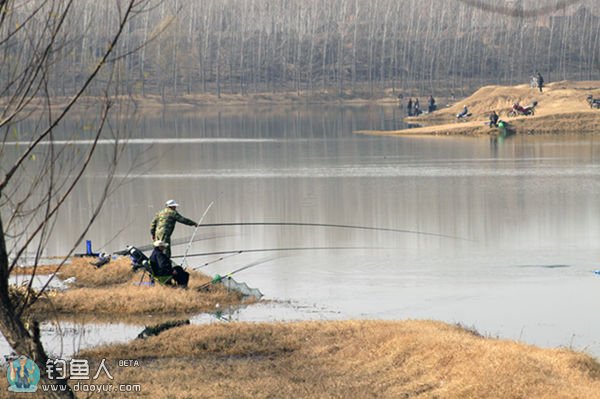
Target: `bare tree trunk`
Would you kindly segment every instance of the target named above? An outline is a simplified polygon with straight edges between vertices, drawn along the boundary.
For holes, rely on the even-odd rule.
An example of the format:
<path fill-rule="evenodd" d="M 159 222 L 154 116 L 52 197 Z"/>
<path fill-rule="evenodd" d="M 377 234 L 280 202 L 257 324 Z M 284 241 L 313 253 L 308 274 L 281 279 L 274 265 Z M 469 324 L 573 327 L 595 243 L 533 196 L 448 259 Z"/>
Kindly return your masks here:
<path fill-rule="evenodd" d="M 396 82 L 398 75 L 398 67 L 399 69 L 398 56 L 399 40 L 398 33 L 400 29 L 400 23 L 399 18 L 394 18 L 393 32 L 393 47 L 392 70 L 392 90 L 395 95 L 396 91 Z M 400 2 L 396 2 L 396 8 L 394 14 L 395 16 L 399 15 L 400 11 Z"/>
<path fill-rule="evenodd" d="M 388 18 L 390 14 L 391 5 L 388 1 L 388 5 L 385 12 L 383 23 L 383 29 L 381 49 L 380 70 L 379 74 L 380 86 L 382 90 L 385 89 L 385 77 L 386 55 L 388 54 L 388 50 L 386 46 L 387 33 L 388 29 Z"/>
<path fill-rule="evenodd" d="M 345 28 L 346 9 L 346 5 L 345 0 L 340 7 L 342 8 L 338 22 L 339 37 L 337 53 L 337 63 L 338 87 L 338 94 L 340 97 L 344 95 L 344 75 L 345 71 L 344 62 L 344 50 Z"/>
<path fill-rule="evenodd" d="M 145 63 L 146 59 L 145 57 L 146 55 L 146 46 L 141 47 L 140 62 L 139 77 L 141 81 L 141 90 L 143 97 L 147 93 L 145 92 L 146 86 L 145 87 L 146 81 Z M 144 34 L 143 43 L 147 42 L 148 38 L 149 17 L 149 13 L 146 13 L 145 16 L 144 30 Z"/>
<path fill-rule="evenodd" d="M 261 78 L 262 64 L 262 52 L 263 42 L 262 27 L 259 23 L 258 32 L 258 48 L 256 54 L 257 60 L 255 66 L 256 71 L 253 74 L 253 84 L 255 92 L 259 92 L 259 86 Z"/>
<path fill-rule="evenodd" d="M 317 9 L 313 2 L 311 20 L 310 46 L 308 68 L 308 87 L 312 95 L 314 89 L 313 80 L 313 69 L 315 46 L 315 33 L 317 17 L 315 9 Z"/>
<path fill-rule="evenodd" d="M 59 151 L 54 151 L 53 132 L 84 94 L 90 92 L 93 82 L 100 77 L 105 78 L 104 93 L 111 92 L 113 78 L 126 63 L 121 62 L 128 53 L 115 54 L 118 50 L 127 51 L 127 47 L 117 46 L 136 8 L 144 6 L 145 0 L 132 0 L 119 3 L 118 13 L 108 15 L 111 7 L 106 8 L 107 18 L 115 18 L 115 23 L 106 23 L 103 27 L 110 26 L 103 49 L 91 70 L 87 71 L 82 83 L 74 88 L 63 87 L 69 90 L 69 100 L 59 108 L 52 108 L 50 82 L 61 81 L 61 77 L 53 74 L 49 66 L 68 64 L 73 60 L 69 55 L 70 50 L 82 47 L 68 35 L 74 32 L 69 19 L 77 1 L 41 2 L 40 8 L 31 12 L 40 12 L 41 19 L 26 19 L 24 30 L 28 30 L 25 40 L 35 51 L 23 53 L 21 58 L 0 58 L 0 71 L 5 71 L 7 80 L 0 83 L 5 102 L 0 119 L 0 130 L 8 132 L 16 121 L 29 118 L 34 126 L 30 141 L 23 147 L 10 147 L 11 157 L 4 159 L 0 179 L 0 206 L 2 210 L 0 218 L 0 331 L 17 354 L 27 356 L 37 363 L 41 373 L 42 383 L 66 388 L 40 394 L 52 397 L 74 397 L 63 381 L 48 380 L 46 373 L 47 355 L 40 340 L 39 328 L 36 322 L 29 319 L 28 311 L 47 288 L 47 284 L 35 292 L 31 288 L 40 255 L 54 226 L 54 221 L 63 205 L 78 184 L 92 158 L 110 109 L 110 102 L 105 95 L 96 135 L 88 150 L 82 152 L 71 148 Z M 9 283 L 10 274 L 23 255 L 33 248 L 37 256 L 26 294 L 11 294 Z M 97 216 L 110 187 L 110 177 L 114 172 L 115 162 L 107 174 L 107 183 L 87 226 L 71 249 L 78 245 Z M 0 46 L 4 46 L 19 34 L 4 24 L 6 20 L 0 17 Z M 46 107 L 39 116 L 26 108 L 36 99 L 42 99 Z M 7 135 L 0 143 L 0 154 L 5 155 Z M 73 173 L 66 176 L 55 171 L 58 166 Z M 30 183 L 26 190 L 21 190 L 26 177 Z M 34 165 L 33 154 L 39 155 L 40 163 Z M 108 63 L 112 68 L 103 74 Z M 27 229 L 15 228 L 23 224 Z"/>
<path fill-rule="evenodd" d="M 327 90 L 328 80 L 328 70 L 327 66 L 328 52 L 328 43 L 330 38 L 331 26 L 331 22 L 332 2 L 327 2 L 324 4 L 328 4 L 327 11 L 326 23 L 327 27 L 326 26 L 327 32 L 323 43 L 322 58 L 322 90 Z"/>
<path fill-rule="evenodd" d="M 221 55 L 221 48 L 223 24 L 224 12 L 224 5 L 225 4 L 221 3 L 218 20 L 217 41 L 216 69 L 216 89 L 217 97 L 220 98 L 221 96 L 221 62 L 222 64 Z"/>
<path fill-rule="evenodd" d="M 172 69 L 172 73 L 173 95 L 176 96 L 178 95 L 178 73 L 179 69 L 178 60 L 179 51 L 178 53 L 179 41 L 179 28 L 181 24 L 175 22 L 174 27 L 174 31 L 172 47 L 172 61 L 170 65 Z M 175 14 L 179 8 L 178 0 L 174 0 L 175 4 L 174 2 Z"/>
<path fill-rule="evenodd" d="M 296 21 L 296 50 L 294 63 L 295 87 L 296 92 L 299 97 L 300 93 L 301 67 L 302 53 L 302 42 L 303 38 L 302 31 L 302 19 L 306 17 L 306 11 L 302 4 L 303 3 L 299 3 L 299 10 L 298 15 Z"/>
<path fill-rule="evenodd" d="M 194 74 L 195 69 L 193 64 L 196 59 L 192 55 L 197 47 L 196 44 L 196 38 L 195 33 L 197 17 L 195 7 L 196 2 L 190 2 L 190 8 L 189 23 L 186 41 L 187 43 L 187 47 L 190 51 L 189 57 L 186 57 L 187 71 L 187 95 L 192 94 L 193 90 Z"/>
<path fill-rule="evenodd" d="M 203 91 L 205 92 L 208 91 L 207 86 L 207 82 L 208 78 L 212 75 L 211 71 L 212 63 L 210 59 L 210 35 L 212 31 L 211 21 L 213 2 L 214 1 L 210 0 L 208 5 L 208 9 L 205 14 L 204 23 L 204 46 L 200 56 L 202 64 L 201 66 L 202 82 Z"/>
<path fill-rule="evenodd" d="M 0 304 L 2 308 L 2 312 L 0 312 L 0 330 L 8 343 L 15 352 L 21 354 L 25 354 L 37 364 L 40 368 L 42 375 L 45 375 L 43 366 L 47 363 L 48 357 L 39 338 L 39 331 L 31 330 L 26 328 L 22 319 L 17 313 L 9 296 L 8 277 L 9 279 L 9 263 L 2 220 L 0 216 Z M 63 394 L 57 394 L 56 397 L 74 397 L 69 390 Z M 49 380 L 45 377 L 42 383 L 47 384 L 56 384 L 57 381 Z M 32 328 L 37 329 L 37 324 Z"/>
<path fill-rule="evenodd" d="M 240 94 L 243 95 L 245 94 L 244 83 L 245 85 L 245 70 L 244 59 L 246 27 L 245 23 L 246 19 L 246 14 L 247 16 L 249 12 L 248 7 L 248 0 L 244 0 L 243 5 L 242 13 L 240 16 L 240 24 L 239 63 L 239 78 Z"/>
<path fill-rule="evenodd" d="M 359 6 L 359 0 L 355 0 L 354 9 L 353 33 L 352 56 L 352 71 L 351 69 L 352 77 L 352 81 L 351 86 L 353 93 L 356 89 L 357 57 L 357 50 L 358 42 L 357 44 L 358 32 L 358 20 L 360 7 Z"/>

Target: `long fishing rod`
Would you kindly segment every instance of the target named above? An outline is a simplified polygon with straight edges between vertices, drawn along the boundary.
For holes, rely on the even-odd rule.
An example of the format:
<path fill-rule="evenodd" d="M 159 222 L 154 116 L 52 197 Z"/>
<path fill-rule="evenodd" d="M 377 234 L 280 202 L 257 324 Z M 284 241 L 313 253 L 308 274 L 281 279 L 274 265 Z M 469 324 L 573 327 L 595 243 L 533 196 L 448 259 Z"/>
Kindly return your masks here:
<path fill-rule="evenodd" d="M 190 240 L 185 250 L 182 261 L 181 260 L 181 265 L 185 270 L 185 259 L 194 239 L 194 237 L 204 218 L 210 209 L 213 205 L 215 203 L 216 199 L 215 198 L 208 206 L 202 215 L 195 228 L 193 232 Z"/>
<path fill-rule="evenodd" d="M 215 284 L 221 281 L 226 278 L 230 278 L 233 275 L 244 270 L 269 262 L 275 259 L 277 259 L 274 257 L 268 258 L 251 263 L 235 270 L 230 272 L 223 276 L 217 274 L 211 281 L 200 286 L 195 289 L 200 291 L 206 288 L 211 285 Z"/>
<path fill-rule="evenodd" d="M 209 240 L 221 238 L 225 237 L 229 237 L 232 235 L 205 235 L 194 238 L 194 242 Z M 189 237 L 182 238 L 173 240 L 171 246 L 181 245 L 182 243 L 186 243 L 189 241 Z M 141 251 L 145 251 L 153 249 L 153 244 L 149 244 L 142 246 L 136 246 L 137 249 Z M 115 255 L 128 255 L 128 249 L 117 251 L 112 253 Z M 181 241 L 185 240 L 185 242 Z"/>
<path fill-rule="evenodd" d="M 192 236 L 186 236 L 188 237 L 184 237 L 171 240 L 171 247 L 182 245 L 188 243 L 192 238 Z M 221 238 L 234 236 L 234 234 L 225 234 L 227 235 L 210 236 L 213 238 Z M 193 239 L 193 242 L 201 241 L 205 239 L 197 237 Z M 199 236 L 202 237 L 206 237 L 204 236 Z M 206 238 L 209 239 L 211 238 Z"/>
<path fill-rule="evenodd" d="M 353 229 L 376 231 L 393 232 L 432 236 L 467 241 L 475 241 L 473 240 L 455 236 L 436 233 L 424 232 L 413 230 L 365 226 L 338 224 L 310 223 L 290 222 L 232 222 L 230 223 L 221 223 L 205 224 L 201 227 L 214 227 L 237 226 L 299 226 L 322 227 Z"/>
<path fill-rule="evenodd" d="M 197 270 L 199 269 L 207 266 L 224 260 L 231 257 L 236 256 L 242 253 L 242 252 L 237 251 L 239 252 L 232 253 L 225 256 L 222 256 L 218 258 L 198 266 L 192 267 L 193 270 Z"/>
<path fill-rule="evenodd" d="M 196 257 L 214 255 L 239 254 L 243 253 L 264 252 L 292 251 L 311 250 L 353 250 L 376 249 L 397 249 L 399 248 L 381 247 L 338 247 L 333 246 L 329 247 L 297 247 L 275 248 L 249 249 L 233 250 L 210 252 L 191 254 L 187 257 Z M 178 258 L 182 256 L 172 256 L 172 258 Z"/>

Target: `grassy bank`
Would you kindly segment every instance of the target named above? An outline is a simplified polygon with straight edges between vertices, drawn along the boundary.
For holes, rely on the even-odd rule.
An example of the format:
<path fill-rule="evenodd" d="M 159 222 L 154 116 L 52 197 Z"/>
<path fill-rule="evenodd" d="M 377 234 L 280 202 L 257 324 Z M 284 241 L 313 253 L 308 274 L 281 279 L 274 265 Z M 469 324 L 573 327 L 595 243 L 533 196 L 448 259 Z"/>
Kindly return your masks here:
<path fill-rule="evenodd" d="M 382 135 L 491 135 L 496 135 L 500 133 L 499 129 L 489 128 L 486 124 L 490 113 L 495 110 L 499 114 L 501 119 L 508 122 L 511 130 L 518 134 L 548 134 L 593 133 L 600 132 L 600 110 L 590 108 L 586 100 L 588 95 L 592 95 L 596 98 L 600 97 L 600 81 L 580 82 L 563 81 L 548 84 L 541 94 L 536 88 L 532 88 L 527 85 L 509 86 L 487 86 L 480 89 L 470 96 L 436 112 L 416 117 L 406 118 L 406 122 L 423 125 L 422 127 L 393 131 L 361 131 L 356 133 Z M 508 112 L 516 101 L 526 106 L 534 100 L 538 102 L 534 116 L 507 117 Z M 457 122 L 455 115 L 461 111 L 465 104 L 473 115 L 468 122 Z"/>
<path fill-rule="evenodd" d="M 543 349 L 507 340 L 491 339 L 454 325 L 431 321 L 333 321 L 329 322 L 262 323 L 221 323 L 177 327 L 147 339 L 90 349 L 75 355 L 76 359 L 89 359 L 93 371 L 101 359 L 106 359 L 114 380 L 70 381 L 98 384 L 140 384 L 142 391 L 128 397 L 169 398 L 340 398 L 600 398 L 600 364 L 591 357 L 565 349 Z M 136 286 L 139 276 L 131 272 L 127 259 L 119 259 L 99 269 L 87 265 L 88 259 L 78 259 L 61 271 L 61 277 L 76 277 L 78 286 L 64 292 L 56 292 L 40 303 L 39 314 L 63 314 L 80 319 L 84 315 L 123 321 L 152 314 L 154 322 L 172 320 L 171 315 L 213 310 L 216 303 L 227 304 L 239 303 L 239 298 L 220 289 L 205 293 L 160 287 Z M 194 272 L 190 281 L 193 287 L 206 282 L 210 278 Z M 140 367 L 119 367 L 118 362 L 123 359 L 139 360 Z M 112 397 L 126 395 L 122 393 L 95 393 L 92 397 Z M 6 379 L 0 379 L 0 391 L 6 392 Z M 51 271 L 50 265 L 40 270 Z M 113 283 L 104 284 L 105 279 Z"/>
<path fill-rule="evenodd" d="M 75 281 L 69 286 L 77 288 L 87 287 L 94 288 L 126 283 L 131 281 L 135 274 L 132 269 L 131 264 L 131 260 L 127 257 L 119 257 L 100 268 L 95 267 L 91 262 L 97 261 L 97 258 L 89 257 L 75 257 L 58 269 L 58 265 L 44 265 L 38 266 L 35 270 L 31 267 L 18 267 L 13 270 L 13 274 L 18 275 L 29 275 L 34 272 L 38 275 L 46 275 L 56 273 L 59 278 L 63 280 L 75 277 Z"/>
<path fill-rule="evenodd" d="M 381 321 L 344 321 L 259 324 L 234 323 L 179 327 L 152 338 L 85 351 L 76 356 L 98 360 L 106 357 L 112 365 L 117 359 L 138 359 L 142 366 L 138 368 L 121 368 L 114 366 L 114 383 L 142 383 L 141 397 L 182 398 L 198 397 L 293 398 L 369 398 L 600 398 L 600 365 L 590 357 L 564 349 L 542 349 L 510 341 L 484 338 L 462 328 L 438 322 L 424 321 L 387 322 Z"/>
<path fill-rule="evenodd" d="M 93 315 L 105 315 L 117 319 L 122 316 L 143 315 L 187 315 L 214 310 L 217 303 L 224 305 L 234 305 L 240 303 L 240 297 L 221 288 L 216 288 L 209 292 L 198 292 L 193 289 L 184 290 L 158 286 L 130 286 L 126 285 L 107 288 L 77 288 L 54 294 L 36 304 L 33 311 L 36 316 Z"/>
<path fill-rule="evenodd" d="M 121 257 L 97 269 L 89 263 L 94 258 L 74 258 L 71 263 L 64 265 L 57 274 L 61 279 L 76 278 L 67 290 L 50 292 L 33 307 L 33 314 L 38 318 L 75 315 L 93 315 L 97 317 L 108 316 L 113 318 L 144 315 L 182 315 L 214 310 L 216 304 L 227 305 L 239 304 L 242 300 L 238 295 L 218 286 L 211 287 L 210 291 L 200 292 L 194 289 L 212 280 L 209 276 L 194 271 L 190 272 L 189 289 L 185 290 L 161 286 L 157 284 L 153 286 L 139 285 L 142 272 L 133 273 L 129 258 Z M 37 274 L 50 274 L 57 270 L 57 266 L 47 265 L 38 267 Z M 29 274 L 32 268 L 18 268 L 15 272 L 21 274 Z M 148 274 L 143 281 L 149 282 Z"/>

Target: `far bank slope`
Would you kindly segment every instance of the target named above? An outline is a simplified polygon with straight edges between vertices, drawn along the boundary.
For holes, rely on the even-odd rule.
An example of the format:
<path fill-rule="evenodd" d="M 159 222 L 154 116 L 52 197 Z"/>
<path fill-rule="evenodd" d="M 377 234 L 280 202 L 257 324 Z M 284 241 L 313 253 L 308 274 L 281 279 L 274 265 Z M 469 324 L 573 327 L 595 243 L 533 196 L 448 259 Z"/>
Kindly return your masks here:
<path fill-rule="evenodd" d="M 527 85 L 509 86 L 486 86 L 479 89 L 472 95 L 436 112 L 416 117 L 406 118 L 407 122 L 423 125 L 422 127 L 393 131 L 361 131 L 356 133 L 383 135 L 494 135 L 499 133 L 499 129 L 490 129 L 486 124 L 489 114 L 495 110 L 503 121 L 507 121 L 511 130 L 518 134 L 549 134 L 600 133 L 600 110 L 590 108 L 586 100 L 588 94 L 600 99 L 600 81 L 586 81 L 580 82 L 562 81 L 548 84 L 541 93 L 536 89 Z M 518 102 L 523 106 L 535 101 L 539 102 L 534 116 L 508 117 L 507 115 L 514 103 Z M 473 115 L 468 122 L 457 122 L 455 115 L 461 111 L 465 104 Z"/>

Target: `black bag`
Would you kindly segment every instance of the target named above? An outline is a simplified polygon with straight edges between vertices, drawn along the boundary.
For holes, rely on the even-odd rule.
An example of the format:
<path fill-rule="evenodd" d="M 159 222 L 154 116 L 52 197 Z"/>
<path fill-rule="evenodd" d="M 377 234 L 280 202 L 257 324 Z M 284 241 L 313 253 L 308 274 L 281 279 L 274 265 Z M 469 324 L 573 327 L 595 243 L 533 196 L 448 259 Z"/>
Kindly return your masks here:
<path fill-rule="evenodd" d="M 147 269 L 148 264 L 149 260 L 147 256 L 137 248 L 132 246 L 127 246 L 127 252 L 131 258 L 133 271 L 136 271 L 141 268 Z"/>

